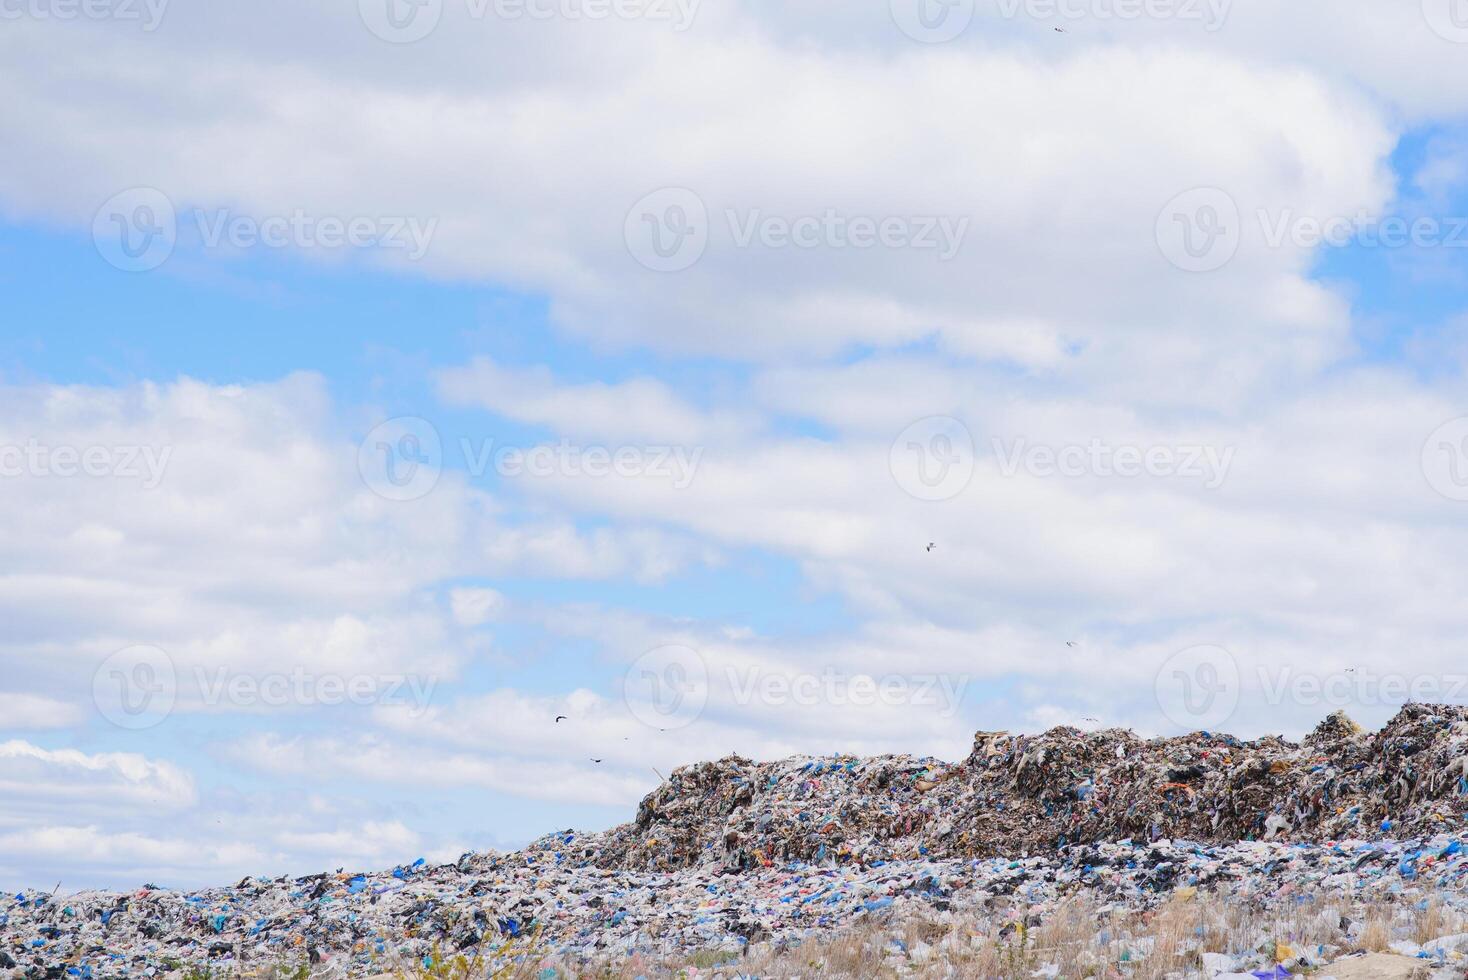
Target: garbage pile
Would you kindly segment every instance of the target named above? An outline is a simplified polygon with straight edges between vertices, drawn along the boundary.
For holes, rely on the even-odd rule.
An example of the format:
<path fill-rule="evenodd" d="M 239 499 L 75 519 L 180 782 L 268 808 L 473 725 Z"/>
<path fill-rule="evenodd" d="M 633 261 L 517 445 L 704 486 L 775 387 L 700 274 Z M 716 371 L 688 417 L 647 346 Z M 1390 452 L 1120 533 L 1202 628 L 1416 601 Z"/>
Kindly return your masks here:
<path fill-rule="evenodd" d="M 1359 937 L 1361 919 L 1380 908 L 1424 906 L 1429 899 L 1467 907 L 1468 852 L 1458 838 L 1442 835 L 1427 841 L 1295 845 L 1263 841 L 1214 846 L 1178 841 L 1104 843 L 1019 859 L 921 860 L 866 865 L 795 862 L 739 873 L 707 865 L 671 874 L 592 868 L 574 860 L 587 839 L 567 830 L 513 854 L 467 855 L 454 865 L 405 867 L 374 874 L 343 872 L 298 878 L 246 879 L 231 887 L 189 893 L 146 888 L 131 893 L 85 892 L 62 897 L 27 890 L 0 900 L 0 976 L 101 979 L 163 975 L 188 969 L 213 976 L 271 965 L 308 966 L 322 976 L 408 975 L 465 951 L 488 948 L 546 977 L 577 976 L 582 964 L 705 951 L 786 948 L 865 923 L 895 932 L 906 922 L 954 922 L 1005 919 L 1026 929 L 1042 929 L 1068 898 L 1084 893 L 1104 907 L 1136 911 L 1210 890 L 1255 907 L 1317 908 L 1334 916 L 1337 901 L 1353 911 L 1339 926 L 1344 949 Z M 1401 951 L 1462 965 L 1468 935 Z M 1230 959 L 1233 968 L 1270 957 L 1243 949 Z M 1120 953 L 1140 959 L 1146 943 L 1138 938 Z"/>
<path fill-rule="evenodd" d="M 1035 736 L 980 731 L 970 755 L 959 764 L 906 756 L 797 758 L 761 764 L 736 756 L 681 768 L 641 803 L 635 822 L 610 831 L 588 846 L 587 862 L 603 867 L 670 870 L 706 863 L 741 869 L 768 867 L 788 860 L 859 862 L 1053 853 L 1070 845 L 1129 839 L 1332 841 L 1346 838 L 1391 839 L 1459 829 L 1468 815 L 1468 708 L 1414 704 L 1404 707 L 1383 730 L 1366 734 L 1340 712 L 1324 720 L 1300 745 L 1274 736 L 1248 742 L 1211 731 L 1147 741 L 1121 728 L 1090 733 L 1063 726 Z"/>
<path fill-rule="evenodd" d="M 959 764 L 900 756 L 799 758 L 761 765 L 737 757 L 685 767 L 643 801 L 634 822 L 602 833 L 558 832 L 511 854 L 468 854 L 450 865 L 414 864 L 379 873 L 341 871 L 303 877 L 247 878 L 231 887 L 184 892 L 146 886 L 130 893 L 86 892 L 64 896 L 24 890 L 0 898 L 0 976 L 58 980 L 165 975 L 189 967 L 216 971 L 267 963 L 297 963 L 327 974 L 366 976 L 435 964 L 460 951 L 491 949 L 496 956 L 535 960 L 543 976 L 574 975 L 577 965 L 617 957 L 792 944 L 862 923 L 1006 915 L 1038 923 L 1077 894 L 1127 910 L 1143 910 L 1182 893 L 1218 893 L 1259 908 L 1334 900 L 1365 909 L 1439 902 L 1468 911 L 1468 769 L 1468 710 L 1412 704 L 1377 733 L 1364 733 L 1341 714 L 1330 717 L 1299 745 L 1275 737 L 1246 742 L 1214 732 L 1147 741 L 1120 730 L 1089 733 L 1062 727 L 1037 736 L 979 732 L 972 753 Z"/>

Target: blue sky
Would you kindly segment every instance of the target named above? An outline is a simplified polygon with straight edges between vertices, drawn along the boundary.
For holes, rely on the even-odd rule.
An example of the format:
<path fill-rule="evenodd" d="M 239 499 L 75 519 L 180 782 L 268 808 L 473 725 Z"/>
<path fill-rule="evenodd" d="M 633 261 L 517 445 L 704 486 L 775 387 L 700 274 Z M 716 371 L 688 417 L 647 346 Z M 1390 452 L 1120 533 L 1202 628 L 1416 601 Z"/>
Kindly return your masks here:
<path fill-rule="evenodd" d="M 1463 386 L 1468 269 L 1468 142 L 1462 45 L 1416 13 L 1331 15 L 1324 38 L 1302 14 L 1231 5 L 1217 32 L 1162 17 L 1124 32 L 1090 6 L 1059 41 L 1045 19 L 975 8 L 975 25 L 938 44 L 905 35 L 896 0 L 890 18 L 825 4 L 798 16 L 757 3 L 702 10 L 686 32 L 653 23 L 485 23 L 447 2 L 440 29 L 413 43 L 379 37 L 352 4 L 263 5 L 251 15 L 173 8 L 155 30 L 22 17 L 0 43 L 12 100 L 0 119 L 14 161 L 0 181 L 0 469 L 30 446 L 102 451 L 108 472 L 78 477 L 53 460 L 0 476 L 0 778 L 0 885 L 194 884 L 335 866 L 374 867 L 619 823 L 673 766 L 720 755 L 898 751 L 961 758 L 975 729 L 1117 724 L 1156 734 L 1203 726 L 1298 735 L 1335 707 L 1378 725 L 1403 701 L 1396 679 L 1429 699 L 1460 700 L 1468 409 Z M 290 214 L 384 228 L 401 216 L 435 229 L 419 258 L 377 242 L 356 248 L 209 244 L 199 213 L 261 225 Z M 104 235 L 117 196 L 174 209 L 179 241 L 156 269 L 124 272 Z M 167 710 L 141 727 L 118 715 L 142 664 L 167 667 Z M 356 704 L 249 692 L 299 675 L 368 685 Z M 1438 240 L 1386 248 L 1371 239 L 1391 216 L 1439 221 Z M 475 464 L 484 448 L 544 452 L 546 473 Z M 398 467 L 420 460 L 433 486 L 398 499 L 379 452 Z M 1364 215 L 1366 233 L 1339 248 L 1312 243 L 1308 229 Z M 168 454 L 155 485 L 121 463 L 134 450 Z M 630 472 L 587 473 L 587 450 L 629 454 Z M 1219 213 L 1226 233 L 1190 253 L 1182 229 L 1205 230 Z M 895 692 L 877 702 L 853 693 L 866 678 Z M 246 694 L 210 695 L 211 677 L 245 683 Z M 1405 63 L 1436 71 L 1430 83 L 1391 70 Z"/>

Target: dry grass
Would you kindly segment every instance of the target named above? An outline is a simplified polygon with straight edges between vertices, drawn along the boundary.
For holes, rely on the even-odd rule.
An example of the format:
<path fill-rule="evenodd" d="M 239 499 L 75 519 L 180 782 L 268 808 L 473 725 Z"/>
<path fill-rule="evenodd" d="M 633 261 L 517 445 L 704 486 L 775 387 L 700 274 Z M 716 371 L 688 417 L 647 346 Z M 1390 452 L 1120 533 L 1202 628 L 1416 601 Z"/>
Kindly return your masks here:
<path fill-rule="evenodd" d="M 530 936 L 491 944 L 460 954 L 431 956 L 427 962 L 399 959 L 382 962 L 378 974 L 393 980 L 536 980 L 583 978 L 602 980 L 738 978 L 942 978 L 946 980 L 1008 980 L 1048 975 L 1073 980 L 1154 980 L 1199 975 L 1203 953 L 1250 956 L 1253 963 L 1288 961 L 1305 954 L 1314 964 L 1359 950 L 1382 951 L 1395 939 L 1422 942 L 1468 929 L 1463 913 L 1439 901 L 1362 906 L 1302 897 L 1267 911 L 1224 895 L 1196 895 L 1185 891 L 1153 909 L 1139 912 L 1103 906 L 1085 894 L 1072 898 L 1039 920 L 1020 908 L 997 910 L 987 917 L 947 914 L 901 920 L 876 920 L 789 946 L 759 942 L 744 950 L 732 946 L 663 957 L 642 954 L 584 962 L 551 953 L 540 937 Z M 271 978 L 299 978 L 294 971 Z"/>
<path fill-rule="evenodd" d="M 901 924 L 874 922 L 785 949 L 761 945 L 721 966 L 677 957 L 654 961 L 588 963 L 578 969 L 550 959 L 538 965 L 566 977 L 601 977 L 630 980 L 640 976 L 683 978 L 725 977 L 798 978 L 973 978 L 987 980 L 1028 978 L 1052 969 L 1057 977 L 1103 980 L 1163 980 L 1200 971 L 1203 953 L 1257 956 L 1261 962 L 1288 961 L 1305 954 L 1317 962 L 1403 938 L 1419 942 L 1466 929 L 1463 914 L 1435 901 L 1420 909 L 1412 904 L 1377 909 L 1363 922 L 1361 907 L 1307 900 L 1267 912 L 1221 896 L 1174 898 L 1145 914 L 1104 908 L 1085 896 L 1070 900 L 1039 923 L 1026 922 L 1018 913 L 985 918 L 911 919 Z"/>

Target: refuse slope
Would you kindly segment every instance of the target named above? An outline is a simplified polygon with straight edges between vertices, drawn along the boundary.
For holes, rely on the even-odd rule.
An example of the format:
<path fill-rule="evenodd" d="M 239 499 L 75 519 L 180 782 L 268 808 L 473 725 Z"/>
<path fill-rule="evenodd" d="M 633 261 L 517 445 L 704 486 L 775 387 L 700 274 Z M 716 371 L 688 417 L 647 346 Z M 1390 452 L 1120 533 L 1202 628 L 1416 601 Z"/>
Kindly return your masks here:
<path fill-rule="evenodd" d="M 342 872 L 296 878 L 246 879 L 232 886 L 187 893 L 146 888 L 130 893 L 86 892 L 62 897 L 35 891 L 0 896 L 0 977 L 94 980 L 167 975 L 186 966 L 196 975 L 271 976 L 265 969 L 313 964 L 322 976 L 451 976 L 445 959 L 486 949 L 496 967 L 538 977 L 665 975 L 637 958 L 785 948 L 869 925 L 880 943 L 912 926 L 937 925 L 968 948 L 1026 944 L 1024 929 L 1066 928 L 1067 904 L 1078 897 L 1094 930 L 1118 927 L 1111 914 L 1135 914 L 1134 928 L 1089 942 L 1129 966 L 1148 954 L 1155 939 L 1142 913 L 1169 901 L 1201 901 L 1204 894 L 1263 917 L 1265 933 L 1198 935 L 1194 944 L 1227 952 L 1225 969 L 1269 967 L 1277 960 L 1271 940 L 1313 918 L 1330 948 L 1301 946 L 1286 963 L 1291 972 L 1361 946 L 1367 917 L 1395 911 L 1401 922 L 1389 938 L 1405 938 L 1434 901 L 1463 912 L 1468 855 L 1458 839 L 1307 845 L 1255 842 L 1207 847 L 1182 841 L 1085 845 L 1051 857 L 812 865 L 798 863 L 731 873 L 707 864 L 673 873 L 572 867 L 569 857 L 583 840 L 567 831 L 509 855 L 467 855 L 455 864 L 409 866 L 374 874 Z M 1461 964 L 1468 936 L 1455 929 L 1435 958 Z M 811 975 L 797 957 L 778 975 Z M 738 958 L 723 974 L 743 973 Z"/>
<path fill-rule="evenodd" d="M 1053 853 L 1069 845 L 1168 838 L 1220 843 L 1254 840 L 1309 841 L 1396 839 L 1458 831 L 1468 813 L 1468 707 L 1415 704 L 1406 706 L 1379 732 L 1365 733 L 1340 711 L 1330 716 L 1299 744 L 1275 736 L 1249 741 L 1210 731 L 1146 741 L 1121 728 L 1090 733 L 1063 726 L 1035 736 L 980 731 L 968 758 L 957 764 L 910 756 L 797 758 L 759 764 L 737 756 L 683 767 L 641 803 L 634 822 L 581 841 L 581 860 L 601 867 L 669 870 L 710 863 L 742 870 L 796 860 L 813 862 L 985 857 Z"/>
<path fill-rule="evenodd" d="M 788 944 L 863 922 L 1006 915 L 1039 923 L 1073 894 L 1141 911 L 1175 894 L 1208 892 L 1262 908 L 1328 899 L 1369 908 L 1462 903 L 1468 858 L 1461 835 L 1468 803 L 1468 710 L 1412 704 L 1377 733 L 1363 733 L 1342 714 L 1332 715 L 1299 745 L 1275 737 L 1246 742 L 1210 732 L 1148 742 L 1120 729 L 1090 734 L 1063 727 L 1034 737 L 980 732 L 969 757 L 958 764 L 900 756 L 799 758 L 760 765 L 738 757 L 684 767 L 642 802 L 634 822 L 598 834 L 561 831 L 512 854 L 470 854 L 447 866 L 415 864 L 380 873 L 335 872 L 302 877 L 248 878 L 233 886 L 186 893 L 148 886 L 131 893 L 87 892 L 64 897 L 30 890 L 0 897 L 0 976 L 105 978 L 166 973 L 184 964 L 233 969 L 248 964 L 306 961 L 358 976 L 488 945 L 502 957 L 557 957 L 556 963 L 765 943 Z M 1348 942 L 1360 924 L 1331 914 Z"/>

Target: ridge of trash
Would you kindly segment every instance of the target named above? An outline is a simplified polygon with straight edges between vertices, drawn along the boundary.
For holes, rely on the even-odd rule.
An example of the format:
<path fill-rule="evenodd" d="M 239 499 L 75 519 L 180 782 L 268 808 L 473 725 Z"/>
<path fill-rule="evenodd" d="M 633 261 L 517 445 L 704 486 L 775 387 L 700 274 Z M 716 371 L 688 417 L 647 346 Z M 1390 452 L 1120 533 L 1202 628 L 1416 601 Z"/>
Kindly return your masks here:
<path fill-rule="evenodd" d="M 1379 731 L 1367 734 L 1341 711 L 1329 716 L 1298 744 L 1273 735 L 1250 741 L 1205 731 L 1169 738 L 1143 739 L 1122 728 L 1091 732 L 1061 726 L 1037 735 L 978 732 L 970 756 L 956 764 L 904 755 L 803 757 L 759 764 L 738 756 L 682 767 L 641 803 L 635 820 L 586 842 L 584 860 L 602 867 L 672 870 L 706 862 L 744 869 L 794 860 L 814 862 L 979 857 L 1054 852 L 1071 845 L 1121 840 L 1183 839 L 1222 843 L 1246 840 L 1316 841 L 1427 836 L 1461 827 L 1468 810 L 1468 707 L 1410 703 Z"/>
<path fill-rule="evenodd" d="M 1365 733 L 1338 712 L 1298 744 L 1272 737 L 1247 742 L 1211 732 L 1147 741 L 1121 730 L 1086 733 L 1063 727 L 1032 736 L 979 732 L 972 754 L 957 765 L 903 756 L 798 758 L 759 764 L 736 757 L 684 767 L 644 799 L 633 822 L 599 833 L 558 832 L 513 853 L 465 854 L 457 863 L 432 866 L 421 860 L 385 872 L 246 878 L 234 886 L 186 892 L 147 886 L 132 892 L 87 891 L 66 896 L 30 890 L 0 896 L 0 976 L 94 979 L 297 960 L 343 975 L 381 974 L 385 963 L 433 964 L 445 954 L 488 946 L 504 955 L 572 965 L 591 958 L 795 943 L 868 921 L 1012 915 L 1038 923 L 1077 893 L 1135 911 L 1180 895 L 1214 893 L 1261 908 L 1337 899 L 1364 908 L 1468 902 L 1464 817 L 1468 806 L 1468 708 L 1409 704 L 1381 732 Z"/>

